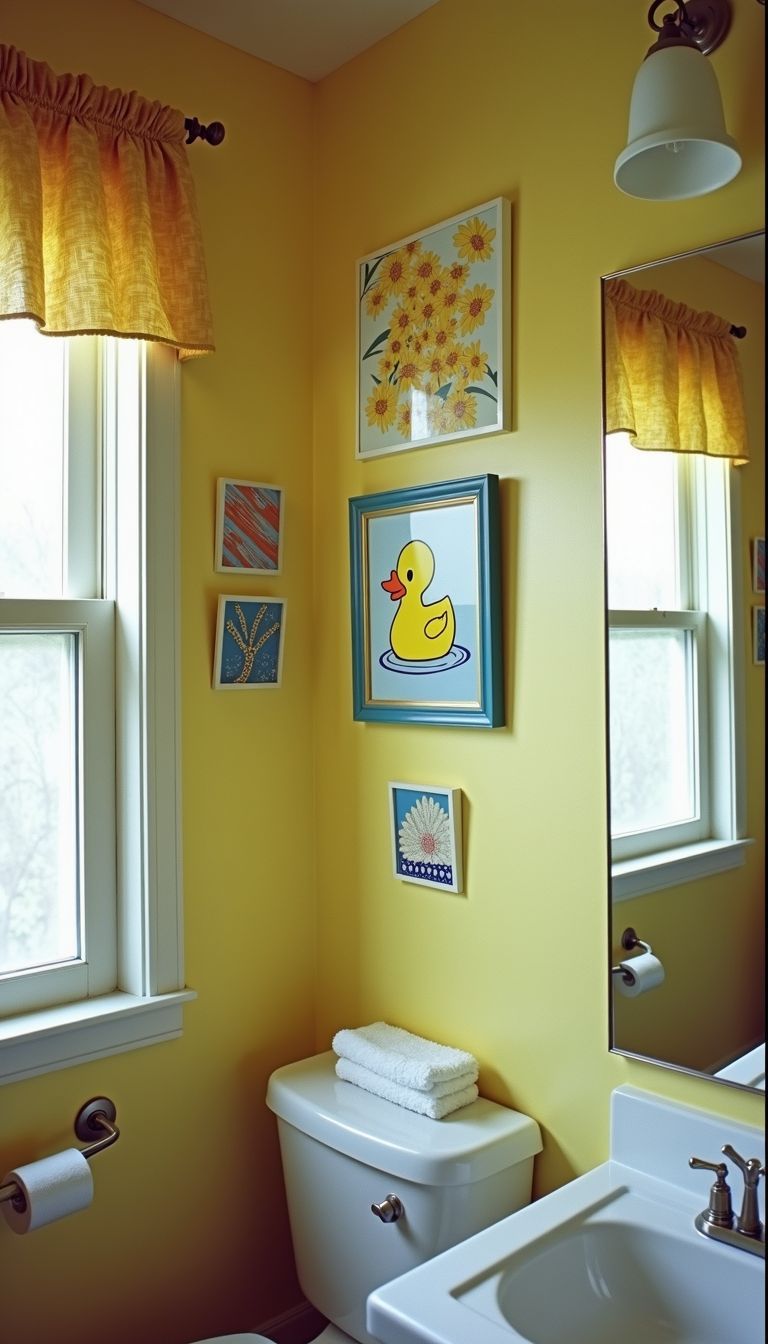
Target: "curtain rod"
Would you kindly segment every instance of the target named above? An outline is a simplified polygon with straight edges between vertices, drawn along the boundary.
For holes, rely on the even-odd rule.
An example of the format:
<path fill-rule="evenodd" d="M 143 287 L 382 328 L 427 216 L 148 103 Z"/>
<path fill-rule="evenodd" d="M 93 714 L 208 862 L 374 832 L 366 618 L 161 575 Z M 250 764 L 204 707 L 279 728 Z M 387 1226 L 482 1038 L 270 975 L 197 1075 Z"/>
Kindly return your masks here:
<path fill-rule="evenodd" d="M 222 123 L 216 121 L 203 126 L 195 116 L 185 120 L 185 127 L 188 133 L 185 143 L 190 144 L 199 138 L 214 146 L 220 145 L 225 136 L 225 128 Z"/>
<path fill-rule="evenodd" d="M 747 333 L 747 328 L 743 326 L 730 325 L 730 334 L 736 338 L 741 339 L 745 337 Z"/>

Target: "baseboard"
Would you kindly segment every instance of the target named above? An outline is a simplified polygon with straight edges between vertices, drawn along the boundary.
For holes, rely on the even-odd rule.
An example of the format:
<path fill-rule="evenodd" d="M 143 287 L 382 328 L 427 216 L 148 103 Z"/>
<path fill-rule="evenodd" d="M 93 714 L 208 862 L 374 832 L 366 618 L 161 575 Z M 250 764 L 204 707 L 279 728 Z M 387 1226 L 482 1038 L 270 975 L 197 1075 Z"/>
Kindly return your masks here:
<path fill-rule="evenodd" d="M 327 1323 L 327 1319 L 304 1299 L 302 1302 L 256 1327 L 259 1333 L 264 1335 L 275 1344 L 310 1344 L 320 1333 Z"/>

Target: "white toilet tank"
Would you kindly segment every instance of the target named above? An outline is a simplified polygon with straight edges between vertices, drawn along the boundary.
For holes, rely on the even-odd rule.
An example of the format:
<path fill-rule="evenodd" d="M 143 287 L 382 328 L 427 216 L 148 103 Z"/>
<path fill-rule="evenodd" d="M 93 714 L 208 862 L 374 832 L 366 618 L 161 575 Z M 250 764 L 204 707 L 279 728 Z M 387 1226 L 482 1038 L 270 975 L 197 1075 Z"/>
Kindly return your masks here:
<path fill-rule="evenodd" d="M 361 1344 L 376 1344 L 365 1328 L 365 1298 L 376 1288 L 530 1202 L 533 1156 L 543 1148 L 539 1128 L 533 1119 L 482 1098 L 438 1121 L 416 1114 L 337 1078 L 333 1051 L 279 1068 L 269 1079 L 266 1104 L 276 1114 L 295 1257 L 300 1284 L 307 1298 L 317 1309 Z M 385 1223 L 370 1208 L 394 1195 L 402 1202 L 403 1212 L 397 1221 Z"/>

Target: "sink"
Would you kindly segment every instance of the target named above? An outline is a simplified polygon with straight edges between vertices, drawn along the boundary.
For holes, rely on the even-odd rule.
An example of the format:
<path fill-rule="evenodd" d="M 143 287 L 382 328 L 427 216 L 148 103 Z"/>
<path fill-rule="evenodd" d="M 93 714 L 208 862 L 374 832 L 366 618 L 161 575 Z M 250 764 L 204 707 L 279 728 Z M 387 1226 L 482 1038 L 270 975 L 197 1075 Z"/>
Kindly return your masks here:
<path fill-rule="evenodd" d="M 713 1076 L 765 1091 L 766 1085 L 765 1060 L 765 1042 L 734 1060 L 720 1070 Z"/>
<path fill-rule="evenodd" d="M 490 1272 L 454 1288 L 455 1300 L 502 1327 L 511 1327 L 511 1338 L 538 1344 L 656 1344 L 738 1344 L 754 1340 L 757 1323 L 762 1319 L 763 1264 L 741 1252 L 726 1252 L 712 1244 L 702 1245 L 698 1236 L 658 1228 L 659 1203 L 629 1187 L 621 1186 L 579 1216 L 494 1265 Z M 734 1303 L 744 1315 L 743 1331 L 734 1320 Z"/>
<path fill-rule="evenodd" d="M 368 1330 L 385 1344 L 615 1344 L 755 1344 L 764 1338 L 764 1259 L 699 1235 L 693 1219 L 706 1205 L 711 1174 L 688 1169 L 689 1155 L 720 1161 L 720 1147 L 728 1141 L 745 1157 L 764 1153 L 762 1132 L 666 1102 L 627 1086 L 612 1094 L 612 1159 L 527 1208 L 499 1222 L 381 1288 L 368 1298 Z M 741 1197 L 741 1177 L 737 1171 L 728 1171 L 737 1212 Z"/>

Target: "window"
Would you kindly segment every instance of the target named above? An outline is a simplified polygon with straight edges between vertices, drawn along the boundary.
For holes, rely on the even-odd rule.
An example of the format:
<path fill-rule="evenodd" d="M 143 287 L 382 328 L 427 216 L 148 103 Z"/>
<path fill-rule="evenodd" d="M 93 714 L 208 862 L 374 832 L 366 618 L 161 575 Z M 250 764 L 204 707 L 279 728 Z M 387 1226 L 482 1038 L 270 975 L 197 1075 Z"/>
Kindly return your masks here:
<path fill-rule="evenodd" d="M 735 598 L 732 558 L 737 522 L 730 464 L 694 455 L 635 450 L 625 434 L 612 434 L 606 437 L 606 542 L 607 554 L 611 842 L 615 884 L 629 896 L 744 860 L 738 845 L 740 803 L 739 774 L 743 744 L 739 736 L 738 605 Z"/>
<path fill-rule="evenodd" d="M 29 322 L 0 322 L 0 1078 L 15 1078 L 179 1033 L 182 990 L 177 756 L 176 363 L 173 352 L 157 346 L 91 337 L 46 339 Z"/>
<path fill-rule="evenodd" d="M 0 440 L 0 590 L 3 594 L 0 643 L 0 1013 L 45 1007 L 115 987 L 115 903 L 114 602 L 103 596 L 99 497 L 102 439 L 94 413 L 98 403 L 98 342 L 92 337 L 76 342 L 44 340 L 29 322 L 1 323 L 0 398 L 2 433 Z"/>

